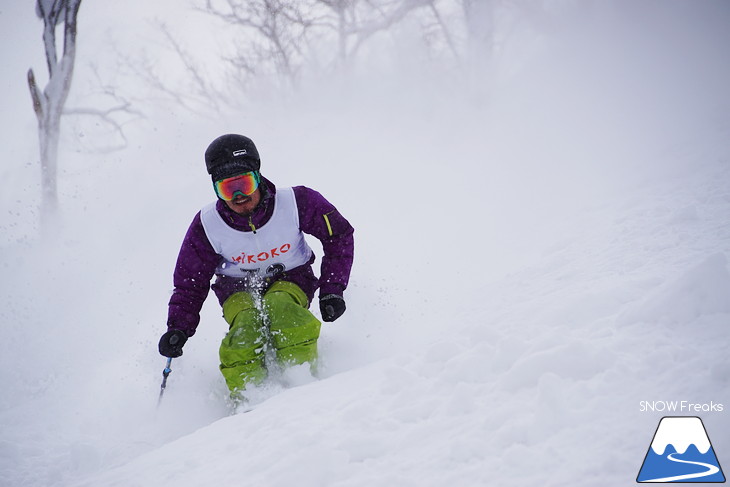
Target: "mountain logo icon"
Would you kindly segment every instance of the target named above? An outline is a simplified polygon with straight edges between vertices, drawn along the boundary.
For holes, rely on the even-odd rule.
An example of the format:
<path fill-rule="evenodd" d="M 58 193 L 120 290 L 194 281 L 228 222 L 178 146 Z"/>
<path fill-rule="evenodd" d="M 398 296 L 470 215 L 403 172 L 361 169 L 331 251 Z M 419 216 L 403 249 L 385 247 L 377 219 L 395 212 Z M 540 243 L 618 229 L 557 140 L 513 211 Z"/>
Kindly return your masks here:
<path fill-rule="evenodd" d="M 691 417 L 663 417 L 660 421 L 636 480 L 639 483 L 699 482 L 704 483 L 722 483 L 726 481 L 725 477 L 702 421 L 699 417 Z"/>

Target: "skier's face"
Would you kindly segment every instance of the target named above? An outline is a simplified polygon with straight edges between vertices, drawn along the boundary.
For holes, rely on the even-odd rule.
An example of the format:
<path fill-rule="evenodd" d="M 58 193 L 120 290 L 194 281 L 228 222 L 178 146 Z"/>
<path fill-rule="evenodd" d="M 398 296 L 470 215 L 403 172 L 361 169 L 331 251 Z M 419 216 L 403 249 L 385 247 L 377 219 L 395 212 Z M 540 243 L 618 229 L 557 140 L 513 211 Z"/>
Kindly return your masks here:
<path fill-rule="evenodd" d="M 245 196 L 240 193 L 236 195 L 232 201 L 225 201 L 226 205 L 232 210 L 238 214 L 244 216 L 250 215 L 258 205 L 261 199 L 261 193 L 259 188 L 254 193 L 249 196 Z"/>

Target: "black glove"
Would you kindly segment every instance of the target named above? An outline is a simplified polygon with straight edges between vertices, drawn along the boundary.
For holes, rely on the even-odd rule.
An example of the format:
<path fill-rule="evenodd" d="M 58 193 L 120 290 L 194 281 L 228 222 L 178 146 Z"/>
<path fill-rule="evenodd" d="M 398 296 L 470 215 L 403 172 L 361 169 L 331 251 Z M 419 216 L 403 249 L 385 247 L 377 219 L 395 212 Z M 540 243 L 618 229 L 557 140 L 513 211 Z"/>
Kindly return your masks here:
<path fill-rule="evenodd" d="M 334 294 L 328 294 L 320 297 L 320 309 L 323 321 L 328 322 L 334 321 L 338 318 L 345 312 L 346 308 L 345 302 L 342 296 Z"/>
<path fill-rule="evenodd" d="M 160 354 L 166 357 L 173 358 L 180 357 L 183 353 L 182 348 L 188 338 L 184 332 L 180 330 L 172 329 L 163 334 L 159 342 L 159 350 Z"/>

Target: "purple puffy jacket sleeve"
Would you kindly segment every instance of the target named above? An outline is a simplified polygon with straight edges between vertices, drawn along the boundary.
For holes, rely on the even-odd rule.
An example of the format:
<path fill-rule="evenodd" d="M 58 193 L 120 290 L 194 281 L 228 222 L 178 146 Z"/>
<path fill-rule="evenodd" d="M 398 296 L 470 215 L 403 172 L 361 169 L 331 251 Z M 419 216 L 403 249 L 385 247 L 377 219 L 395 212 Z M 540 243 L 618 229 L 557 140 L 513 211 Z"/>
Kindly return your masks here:
<path fill-rule="evenodd" d="M 354 256 L 354 229 L 333 205 L 317 192 L 307 187 L 299 186 L 293 188 L 299 210 L 300 230 L 311 235 L 321 241 L 323 248 L 323 256 L 319 281 L 320 289 L 320 296 L 328 294 L 335 294 L 342 295 L 348 284 Z"/>
<path fill-rule="evenodd" d="M 220 259 L 209 242 L 204 230 L 199 212 L 194 218 L 183 241 L 178 257 L 173 277 L 174 289 L 168 308 L 168 329 L 178 329 L 184 331 L 188 337 L 194 334 L 200 320 L 200 311 L 210 289 L 210 283 Z"/>

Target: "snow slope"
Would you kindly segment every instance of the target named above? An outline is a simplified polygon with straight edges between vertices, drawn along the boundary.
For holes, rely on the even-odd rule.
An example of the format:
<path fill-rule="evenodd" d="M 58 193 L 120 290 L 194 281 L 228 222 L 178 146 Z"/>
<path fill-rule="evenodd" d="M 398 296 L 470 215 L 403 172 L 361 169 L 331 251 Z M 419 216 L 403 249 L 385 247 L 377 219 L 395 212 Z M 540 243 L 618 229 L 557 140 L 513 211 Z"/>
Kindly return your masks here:
<path fill-rule="evenodd" d="M 730 316 L 730 98 L 730 68 L 726 51 L 728 9 L 721 3 L 695 11 L 673 1 L 682 15 L 649 6 L 621 17 L 622 36 L 616 46 L 613 23 L 585 26 L 597 38 L 568 35 L 507 67 L 488 98 L 461 92 L 458 82 L 421 83 L 423 72 L 378 84 L 366 80 L 314 89 L 287 103 L 264 103 L 210 120 L 183 113 L 157 113 L 144 125 L 129 128 L 130 147 L 111 155 L 76 152 L 68 134 L 62 158 L 61 213 L 54 237 L 37 237 L 36 180 L 33 113 L 22 101 L 27 60 L 10 56 L 4 82 L 12 117 L 3 114 L 2 143 L 12 164 L 3 166 L 0 260 L 0 486 L 264 485 L 268 486 L 621 485 L 633 483 L 662 413 L 640 411 L 640 401 L 682 400 L 725 405 L 724 411 L 700 413 L 721 464 L 730 464 L 730 360 L 726 351 Z M 304 184 L 323 192 L 356 226 L 357 254 L 345 317 L 322 328 L 320 380 L 294 369 L 262 393 L 255 410 L 230 417 L 224 403 L 225 386 L 217 370 L 216 345 L 225 331 L 216 303 L 206 302 L 201 326 L 173 367 L 161 408 L 155 409 L 164 360 L 157 353 L 177 250 L 192 215 L 212 197 L 200 156 L 212 138 L 232 129 L 252 135 L 262 153 L 264 174 L 281 186 Z M 15 6 L 0 13 L 4 26 L 35 23 Z M 87 19 L 105 19 L 98 5 L 88 4 Z M 105 26 L 100 20 L 88 35 L 102 39 Z M 648 36 L 645 18 L 659 19 Z M 13 28 L 14 36 L 26 40 L 31 33 Z"/>
<path fill-rule="evenodd" d="M 730 368 L 726 352 L 727 325 L 730 318 L 730 275 L 727 262 L 730 204 L 730 174 L 726 164 L 646 192 L 596 235 L 578 237 L 553 249 L 537 266 L 518 270 L 494 285 L 474 290 L 469 308 L 464 302 L 432 343 L 412 351 L 404 343 L 392 357 L 282 392 L 246 414 L 225 418 L 163 446 L 120 467 L 71 485 L 151 485 L 167 481 L 182 486 L 211 485 L 420 485 L 620 485 L 634 478 L 653 433 L 659 414 L 638 413 L 640 399 L 685 398 L 726 403 Z M 730 447 L 724 433 L 730 425 L 726 414 L 703 415 L 721 455 Z M 172 388 L 161 413 L 179 408 Z M 688 205 L 694 208 L 691 219 L 686 217 Z"/>

